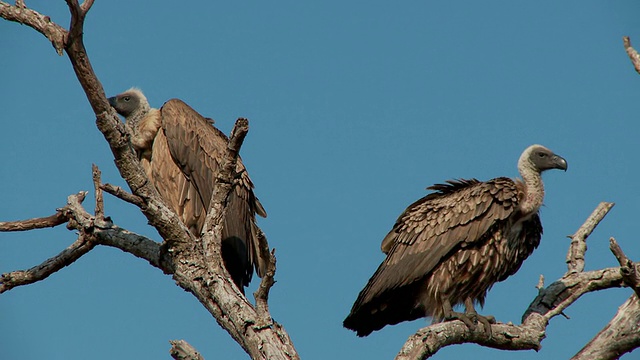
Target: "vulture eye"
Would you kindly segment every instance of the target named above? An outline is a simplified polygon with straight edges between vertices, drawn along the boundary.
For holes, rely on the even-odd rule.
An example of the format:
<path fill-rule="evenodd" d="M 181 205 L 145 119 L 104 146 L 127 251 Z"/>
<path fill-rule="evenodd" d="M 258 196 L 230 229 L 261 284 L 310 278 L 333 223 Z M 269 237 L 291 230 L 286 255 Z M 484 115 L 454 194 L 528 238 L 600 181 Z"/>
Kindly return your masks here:
<path fill-rule="evenodd" d="M 122 99 L 126 102 L 130 101 L 130 97 L 128 96 L 126 96 Z"/>
<path fill-rule="evenodd" d="M 546 157 L 547 154 L 542 152 L 539 152 L 538 155 L 541 159 L 542 158 Z"/>

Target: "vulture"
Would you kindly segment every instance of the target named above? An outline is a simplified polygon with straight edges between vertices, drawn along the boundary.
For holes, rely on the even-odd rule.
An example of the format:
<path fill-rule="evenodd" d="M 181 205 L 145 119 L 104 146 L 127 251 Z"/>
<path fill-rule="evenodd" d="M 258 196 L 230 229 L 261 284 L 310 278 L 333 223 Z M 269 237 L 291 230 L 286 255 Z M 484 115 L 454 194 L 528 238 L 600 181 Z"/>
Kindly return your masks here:
<path fill-rule="evenodd" d="M 523 262 L 539 244 L 543 232 L 538 212 L 545 196 L 541 173 L 546 170 L 555 169 L 567 170 L 567 161 L 541 145 L 532 145 L 523 152 L 518 161 L 518 170 L 523 180 L 500 177 L 484 182 L 473 179 L 452 180 L 429 187 L 433 192 L 411 204 L 400 216 L 382 242 L 381 248 L 386 257 L 360 293 L 343 325 L 356 332 L 358 336 L 365 336 L 386 326 L 430 316 L 434 323 L 457 319 L 461 320 L 471 329 L 475 329 L 476 323 L 482 323 L 486 332 L 491 335 L 490 322 L 495 322 L 494 317 L 477 315 L 474 303 L 483 305 L 487 291 L 497 282 L 502 281 L 517 271 Z M 455 312 L 452 307 L 464 303 L 465 313 Z"/>
<path fill-rule="evenodd" d="M 227 137 L 213 125 L 213 120 L 205 118 L 179 99 L 170 99 L 159 109 L 151 108 L 144 94 L 138 89 L 133 88 L 108 99 L 110 104 L 125 120 L 125 126 L 130 135 L 131 143 L 147 176 L 164 200 L 196 237 L 200 237 L 210 200 L 214 189 L 215 179 L 227 146 Z M 254 266 L 258 276 L 262 276 L 266 269 L 266 257 L 260 254 L 258 240 L 264 235 L 256 224 L 255 214 L 266 217 L 266 212 L 253 191 L 253 185 L 242 162 L 238 159 L 233 189 L 229 199 L 227 212 L 222 231 L 222 257 L 226 268 L 241 293 L 251 280 Z"/>

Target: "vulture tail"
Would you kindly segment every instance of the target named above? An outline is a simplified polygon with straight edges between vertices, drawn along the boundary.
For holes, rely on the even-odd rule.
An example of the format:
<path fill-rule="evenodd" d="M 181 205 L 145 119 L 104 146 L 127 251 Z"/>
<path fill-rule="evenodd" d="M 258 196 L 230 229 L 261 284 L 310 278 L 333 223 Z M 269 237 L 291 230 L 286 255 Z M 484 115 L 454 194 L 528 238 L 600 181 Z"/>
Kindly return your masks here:
<path fill-rule="evenodd" d="M 350 313 L 343 322 L 343 326 L 354 331 L 361 337 L 368 336 L 371 332 L 382 329 L 385 325 L 393 325 L 405 321 L 409 321 L 425 317 L 425 310 L 421 304 L 416 304 L 415 294 L 419 289 L 418 287 L 419 283 L 414 283 L 409 285 L 384 293 L 366 303 L 362 303 L 365 294 L 361 293 L 353 307 Z"/>
<path fill-rule="evenodd" d="M 253 272 L 253 258 L 251 254 L 252 250 L 253 234 L 251 227 L 253 220 L 253 216 L 247 202 L 238 196 L 234 190 L 229 197 L 227 211 L 223 227 L 221 254 L 226 268 L 237 287 L 244 293 L 244 287 L 249 285 Z"/>

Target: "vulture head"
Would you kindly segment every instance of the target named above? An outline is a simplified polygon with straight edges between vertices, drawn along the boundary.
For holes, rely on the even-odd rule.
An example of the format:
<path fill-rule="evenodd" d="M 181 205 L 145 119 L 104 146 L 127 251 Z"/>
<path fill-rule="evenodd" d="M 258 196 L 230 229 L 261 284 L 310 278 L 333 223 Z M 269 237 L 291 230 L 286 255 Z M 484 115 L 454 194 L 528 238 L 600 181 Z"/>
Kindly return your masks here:
<path fill-rule="evenodd" d="M 140 111 L 149 111 L 149 105 L 147 100 L 143 93 L 138 88 L 132 88 L 124 92 L 108 99 L 109 103 L 118 113 L 126 118 L 128 118 Z"/>
<path fill-rule="evenodd" d="M 519 160 L 519 168 L 522 170 L 532 170 L 538 173 L 548 170 L 553 169 L 567 170 L 567 163 L 565 159 L 560 156 L 555 154 L 547 148 L 541 145 L 531 145 L 523 152 Z"/>

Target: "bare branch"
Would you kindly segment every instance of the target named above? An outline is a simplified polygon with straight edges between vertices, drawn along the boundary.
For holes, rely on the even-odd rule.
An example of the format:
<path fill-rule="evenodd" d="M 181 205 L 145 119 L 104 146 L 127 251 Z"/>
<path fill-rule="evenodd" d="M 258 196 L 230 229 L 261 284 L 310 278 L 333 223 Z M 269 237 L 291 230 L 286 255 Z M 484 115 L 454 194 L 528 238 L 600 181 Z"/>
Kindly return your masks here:
<path fill-rule="evenodd" d="M 64 208 L 70 220 L 69 227 L 79 230 L 81 232 L 91 233 L 93 237 L 92 241 L 96 244 L 104 245 L 118 248 L 124 251 L 146 260 L 152 265 L 159 268 L 165 273 L 169 274 L 173 273 L 173 262 L 161 245 L 143 236 L 128 231 L 118 227 L 107 221 L 98 221 L 82 207 L 81 201 L 77 201 L 79 195 L 83 195 L 87 193 L 79 193 L 78 195 L 69 197 L 68 205 Z"/>
<path fill-rule="evenodd" d="M 85 15 L 89 11 L 92 6 L 94 2 L 94 0 L 86 0 L 80 5 L 83 15 Z"/>
<path fill-rule="evenodd" d="M 421 329 L 409 338 L 395 358 L 397 360 L 427 359 L 443 347 L 455 344 L 468 343 L 474 343 L 492 348 L 514 350 L 539 350 L 541 341 L 544 337 L 544 331 L 511 324 L 492 324 L 492 336 L 490 337 L 482 330 L 473 332 L 460 320 L 448 322 L 439 323 Z"/>
<path fill-rule="evenodd" d="M 34 219 L 20 222 L 2 223 L 8 230 L 4 231 L 28 230 L 52 225 L 47 219 L 52 218 L 63 223 L 68 221 L 68 227 L 79 231 L 78 239 L 66 249 L 57 255 L 30 269 L 10 272 L 3 274 L 0 280 L 0 293 L 7 291 L 18 286 L 30 284 L 45 279 L 50 275 L 71 264 L 99 244 L 118 248 L 146 260 L 152 265 L 159 268 L 166 274 L 173 273 L 173 262 L 164 249 L 157 243 L 149 239 L 120 228 L 102 220 L 98 221 L 81 206 L 85 197 L 86 191 L 68 197 L 67 205 L 56 214 L 48 218 Z"/>
<path fill-rule="evenodd" d="M 536 284 L 536 289 L 540 290 L 544 289 L 544 276 L 541 274 L 539 278 L 539 281 L 537 285 Z"/>
<path fill-rule="evenodd" d="M 56 272 L 64 267 L 69 265 L 91 250 L 95 245 L 86 234 L 81 233 L 76 241 L 67 248 L 57 255 L 47 260 L 41 264 L 30 269 L 22 271 L 15 271 L 3 274 L 0 279 L 0 294 L 15 287 L 30 284 L 45 279 L 52 274 Z"/>
<path fill-rule="evenodd" d="M 269 291 L 275 283 L 274 277 L 276 269 L 276 265 L 275 248 L 267 258 L 269 259 L 266 272 L 263 276 L 258 288 L 254 293 L 254 298 L 256 302 L 256 309 L 261 323 L 257 325 L 258 327 L 265 326 L 270 326 L 273 322 L 269 311 L 268 304 Z M 269 249 L 265 239 L 264 243 Z M 260 237 L 264 239 L 264 236 Z"/>
<path fill-rule="evenodd" d="M 172 346 L 170 350 L 170 354 L 174 360 L 204 360 L 204 357 L 190 344 L 183 340 L 174 340 L 170 342 Z"/>
<path fill-rule="evenodd" d="M 140 197 L 132 194 L 121 188 L 121 187 L 110 184 L 104 184 L 100 186 L 100 188 L 110 194 L 126 202 L 130 203 L 139 207 L 145 206 L 144 200 Z"/>
<path fill-rule="evenodd" d="M 72 263 L 92 249 L 96 245 L 91 240 L 91 236 L 84 232 L 80 232 L 77 240 L 66 249 L 57 255 L 47 260 L 41 264 L 30 269 L 22 271 L 17 271 L 3 274 L 0 281 L 0 294 L 18 286 L 30 284 L 44 279 L 53 273 Z M 86 193 L 82 192 L 68 197 L 68 205 L 64 208 L 62 212 L 66 213 L 71 207 L 81 203 L 84 199 Z M 74 222 L 71 218 L 70 225 Z"/>
<path fill-rule="evenodd" d="M 626 51 L 636 71 L 640 74 L 640 56 L 636 50 L 631 46 L 630 38 L 627 36 L 623 36 L 623 43 Z"/>
<path fill-rule="evenodd" d="M 23 1 L 17 1 L 15 6 L 10 5 L 6 2 L 0 1 L 0 17 L 10 21 L 17 22 L 28 26 L 43 34 L 46 38 L 50 40 L 58 55 L 63 55 L 67 33 L 65 29 L 52 22 L 49 16 L 42 15 L 36 11 L 26 8 L 26 7 Z"/>
<path fill-rule="evenodd" d="M 53 227 L 63 224 L 67 221 L 67 217 L 62 210 L 58 210 L 56 213 L 48 217 L 36 218 L 25 220 L 16 221 L 8 222 L 0 222 L 0 232 L 19 231 L 25 231 L 29 230 L 42 228 Z"/>
<path fill-rule="evenodd" d="M 635 291 L 635 292 L 640 298 L 640 270 L 637 264 L 628 259 L 613 237 L 610 240 L 610 248 L 616 258 L 621 266 L 620 270 L 624 283 L 628 286 Z"/>
<path fill-rule="evenodd" d="M 581 296 L 586 293 L 624 285 L 618 268 L 608 268 L 601 270 L 569 274 L 558 280 L 545 289 L 541 289 L 540 293 L 525 312 L 522 325 L 504 324 L 491 324 L 492 336 L 488 337 L 482 328 L 478 328 L 472 331 L 462 322 L 458 320 L 435 324 L 421 329 L 409 338 L 395 359 L 424 359 L 434 354 L 443 347 L 454 344 L 467 343 L 473 343 L 492 348 L 510 350 L 538 350 L 545 335 L 546 328 L 551 318 L 558 315 Z"/>
<path fill-rule="evenodd" d="M 566 261 L 568 265 L 568 270 L 567 274 L 576 272 L 580 272 L 584 270 L 584 255 L 587 249 L 586 240 L 588 236 L 592 233 L 595 228 L 611 209 L 616 204 L 607 202 L 601 202 L 574 235 L 570 236 L 571 240 L 571 244 L 567 256 Z"/>
<path fill-rule="evenodd" d="M 536 313 L 543 315 L 543 320 L 548 323 L 551 318 L 558 315 L 581 296 L 589 292 L 610 288 L 623 286 L 622 277 L 618 268 L 607 268 L 604 269 L 586 272 L 567 274 L 544 289 L 543 289 L 526 310 L 522 320 L 525 325 L 531 314 Z"/>
<path fill-rule="evenodd" d="M 95 193 L 95 200 L 96 200 L 94 216 L 98 219 L 104 219 L 104 205 L 102 191 L 100 186 L 101 184 L 101 173 L 97 165 L 92 164 L 92 177 L 94 185 Z"/>
<path fill-rule="evenodd" d="M 638 324 L 640 324 L 640 301 L 637 295 L 632 295 L 623 305 L 619 307 L 618 311 L 611 321 L 571 359 L 574 360 L 583 360 L 598 359 L 602 360 L 613 359 L 618 359 L 624 354 L 640 347 L 640 334 L 638 331 Z"/>

